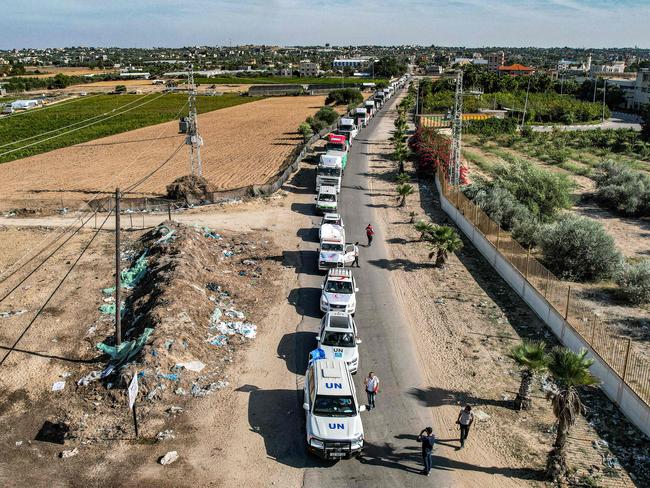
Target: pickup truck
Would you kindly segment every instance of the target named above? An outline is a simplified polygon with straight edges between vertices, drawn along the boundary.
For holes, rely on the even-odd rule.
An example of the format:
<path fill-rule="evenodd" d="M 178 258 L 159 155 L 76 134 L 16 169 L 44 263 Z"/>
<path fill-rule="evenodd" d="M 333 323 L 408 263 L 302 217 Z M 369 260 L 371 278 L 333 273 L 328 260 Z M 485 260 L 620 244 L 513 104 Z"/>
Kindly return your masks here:
<path fill-rule="evenodd" d="M 316 192 L 323 186 L 332 186 L 337 189 L 337 193 L 340 193 L 341 187 L 341 181 L 343 168 L 341 155 L 330 153 L 325 153 L 327 154 L 321 155 L 319 165 L 317 168 L 316 185 Z"/>
<path fill-rule="evenodd" d="M 328 213 L 337 212 L 338 206 L 337 191 L 335 187 L 329 186 L 321 186 L 317 195 L 316 200 L 315 208 L 317 213 L 323 214 Z"/>

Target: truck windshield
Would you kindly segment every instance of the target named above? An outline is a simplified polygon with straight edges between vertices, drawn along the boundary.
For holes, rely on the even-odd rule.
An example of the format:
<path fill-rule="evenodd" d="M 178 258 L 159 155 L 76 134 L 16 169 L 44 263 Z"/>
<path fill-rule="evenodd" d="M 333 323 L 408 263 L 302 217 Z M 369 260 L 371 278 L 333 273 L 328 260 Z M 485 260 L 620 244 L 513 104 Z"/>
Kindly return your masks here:
<path fill-rule="evenodd" d="M 316 415 L 330 417 L 348 417 L 356 415 L 356 410 L 353 398 L 350 396 L 340 396 L 342 397 L 333 396 L 317 395 L 314 404 L 313 414 Z"/>
<path fill-rule="evenodd" d="M 318 175 L 321 176 L 329 176 L 340 177 L 341 173 L 341 169 L 339 168 L 323 167 L 319 167 L 318 170 Z"/>
<path fill-rule="evenodd" d="M 352 283 L 349 281 L 332 281 L 328 280 L 324 290 L 329 293 L 350 294 L 352 293 Z"/>
<path fill-rule="evenodd" d="M 356 345 L 354 339 L 354 335 L 350 332 L 339 332 L 329 331 L 325 333 L 322 341 L 322 345 L 328 346 L 343 347 L 353 347 Z"/>
<path fill-rule="evenodd" d="M 327 143 L 325 147 L 326 151 L 338 151 L 345 152 L 346 148 L 345 144 L 337 143 Z"/>
<path fill-rule="evenodd" d="M 320 194 L 318 198 L 319 201 L 324 202 L 335 202 L 335 195 L 329 194 Z"/>
<path fill-rule="evenodd" d="M 339 130 L 344 131 L 351 131 L 355 128 L 354 127 L 353 125 L 341 125 L 340 127 L 339 125 Z"/>
<path fill-rule="evenodd" d="M 328 243 L 322 243 L 321 246 L 321 251 L 330 251 L 343 252 L 344 249 L 342 244 Z"/>

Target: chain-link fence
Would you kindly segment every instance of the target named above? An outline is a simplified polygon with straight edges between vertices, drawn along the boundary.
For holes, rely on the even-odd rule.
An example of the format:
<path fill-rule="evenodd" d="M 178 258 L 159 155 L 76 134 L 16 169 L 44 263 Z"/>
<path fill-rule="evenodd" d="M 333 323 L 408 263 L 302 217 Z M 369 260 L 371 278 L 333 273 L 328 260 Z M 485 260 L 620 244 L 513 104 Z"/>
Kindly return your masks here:
<path fill-rule="evenodd" d="M 442 192 L 449 202 L 453 204 L 496 249 L 500 254 L 518 270 L 521 274 L 565 320 L 568 326 L 584 339 L 596 354 L 601 357 L 646 404 L 650 404 L 650 359 L 636 347 L 630 338 L 620 337 L 612 326 L 603 321 L 569 284 L 558 279 L 526 249 L 513 239 L 510 233 L 505 231 L 456 187 L 441 179 Z"/>

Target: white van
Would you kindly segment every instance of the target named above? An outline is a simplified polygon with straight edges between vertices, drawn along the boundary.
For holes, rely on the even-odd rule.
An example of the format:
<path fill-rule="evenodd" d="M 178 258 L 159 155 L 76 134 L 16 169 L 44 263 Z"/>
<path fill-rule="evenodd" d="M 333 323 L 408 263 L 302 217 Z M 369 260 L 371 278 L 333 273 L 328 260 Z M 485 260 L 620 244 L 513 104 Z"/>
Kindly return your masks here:
<path fill-rule="evenodd" d="M 320 331 L 317 339 L 319 348 L 324 351 L 326 358 L 342 359 L 346 361 L 349 370 L 351 374 L 355 374 L 358 370 L 359 366 L 359 354 L 358 345 L 362 342 L 358 336 L 357 327 L 353 317 L 348 314 L 340 312 L 327 312 L 321 321 Z"/>
<path fill-rule="evenodd" d="M 311 361 L 305 374 L 304 397 L 303 409 L 306 415 L 306 439 L 308 452 L 324 459 L 334 460 L 359 455 L 364 447 L 364 434 L 360 413 L 365 411 L 365 405 L 360 405 L 357 399 L 354 383 L 345 361 L 341 359 L 326 359 Z"/>

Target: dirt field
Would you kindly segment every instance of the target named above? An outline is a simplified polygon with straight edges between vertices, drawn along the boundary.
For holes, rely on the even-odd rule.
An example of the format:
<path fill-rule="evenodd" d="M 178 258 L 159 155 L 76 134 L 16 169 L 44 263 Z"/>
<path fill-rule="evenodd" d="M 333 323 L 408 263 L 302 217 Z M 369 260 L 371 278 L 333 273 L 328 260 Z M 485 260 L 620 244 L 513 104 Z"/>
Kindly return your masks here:
<path fill-rule="evenodd" d="M 3 196 L 0 210 L 19 208 L 75 208 L 96 193 L 113 191 L 116 186 L 125 187 L 148 174 L 169 157 L 183 142 L 183 136 L 178 134 L 178 122 L 169 122 L 97 140 L 79 145 L 0 165 L 0 192 Z M 231 189 L 254 184 L 264 184 L 277 174 L 285 160 L 301 139 L 295 132 L 299 124 L 323 105 L 325 97 L 282 97 L 273 98 L 199 115 L 199 128 L 205 143 L 202 149 L 203 175 L 219 189 Z M 156 195 L 164 194 L 166 185 L 179 176 L 189 173 L 189 150 L 184 145 L 167 164 L 137 189 L 139 194 Z"/>
<path fill-rule="evenodd" d="M 114 91 L 115 87 L 118 85 L 122 85 L 126 86 L 128 91 L 140 90 L 144 93 L 159 92 L 163 91 L 165 87 L 164 85 L 154 85 L 151 80 L 116 80 L 112 81 L 102 81 L 91 83 L 72 85 L 63 90 L 64 93 L 76 94 L 81 92 L 92 93 L 106 93 Z"/>
<path fill-rule="evenodd" d="M 63 74 L 69 76 L 81 76 L 89 74 L 99 75 L 117 72 L 115 69 L 108 69 L 104 70 L 100 69 L 96 69 L 92 70 L 88 68 L 80 67 L 68 67 L 46 66 L 26 66 L 26 70 L 29 71 L 39 70 L 43 74 L 36 74 L 20 75 L 22 76 L 40 78 L 47 78 L 52 77 L 58 74 Z"/>

